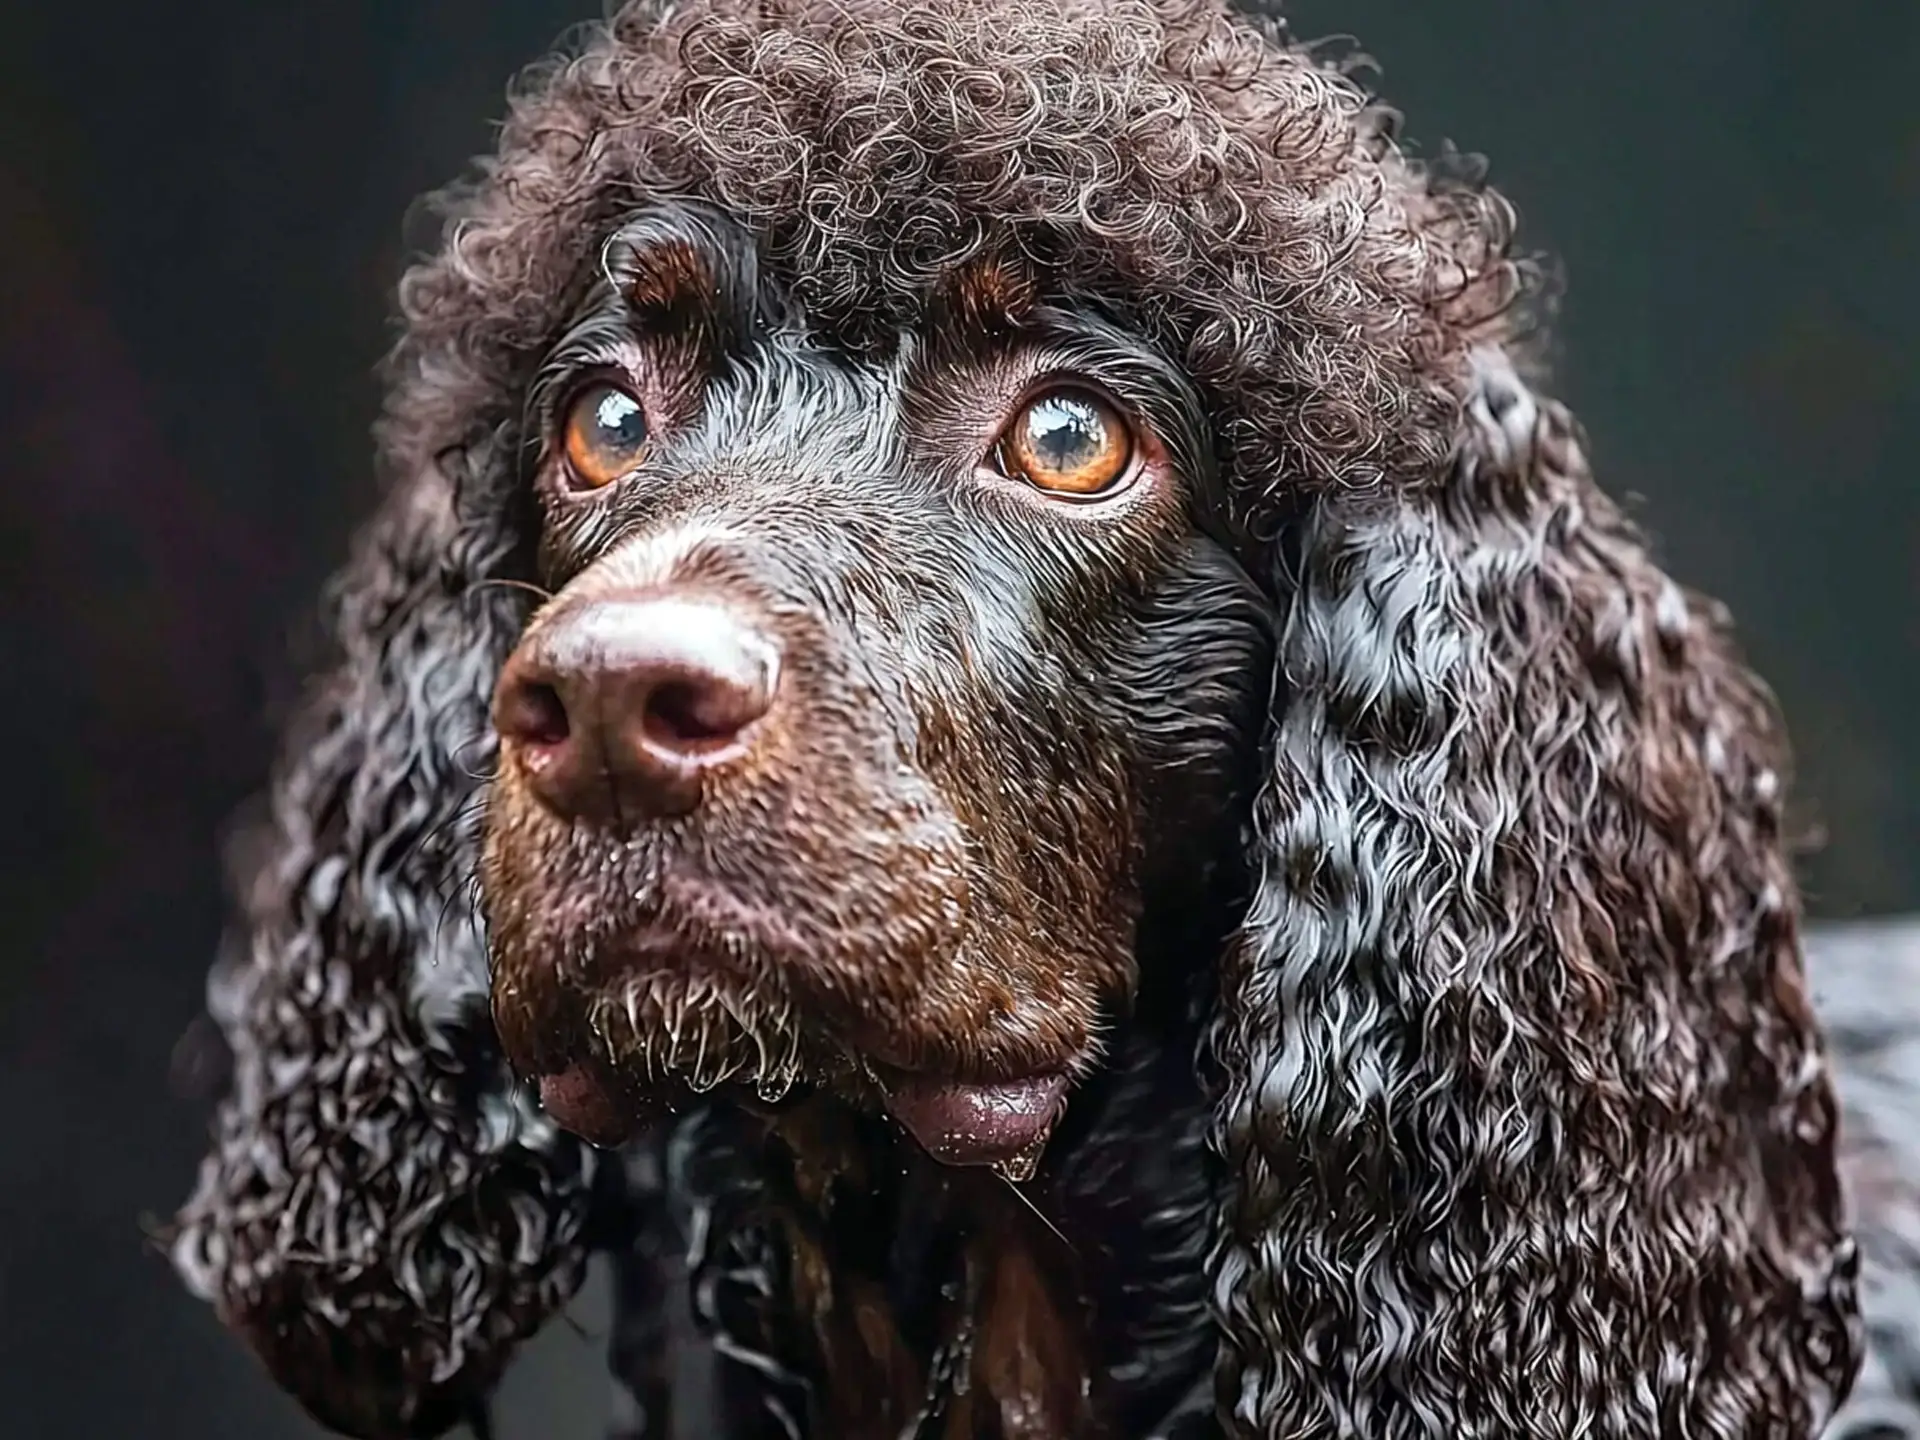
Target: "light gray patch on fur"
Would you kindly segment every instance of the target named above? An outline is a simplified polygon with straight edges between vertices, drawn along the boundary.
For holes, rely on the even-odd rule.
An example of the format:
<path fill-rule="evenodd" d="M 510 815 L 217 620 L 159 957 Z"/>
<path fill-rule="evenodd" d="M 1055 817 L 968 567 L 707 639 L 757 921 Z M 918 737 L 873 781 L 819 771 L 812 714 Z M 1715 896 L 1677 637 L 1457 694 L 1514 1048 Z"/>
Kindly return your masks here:
<path fill-rule="evenodd" d="M 1533 447 L 1540 413 L 1536 397 L 1514 368 L 1505 351 L 1494 346 L 1476 349 L 1469 358 L 1470 378 L 1466 409 L 1467 419 L 1476 430 L 1485 459 L 1507 473 L 1525 473 L 1531 467 Z"/>
<path fill-rule="evenodd" d="M 1661 639 L 1670 645 L 1676 645 L 1685 639 L 1691 625 L 1691 614 L 1684 593 L 1678 585 L 1669 580 L 1662 585 L 1656 607 L 1655 624 Z"/>
<path fill-rule="evenodd" d="M 476 908 L 464 903 L 450 905 L 433 943 L 408 970 L 405 976 L 409 998 L 419 1022 L 431 1031 L 443 1031 L 472 1020 L 475 1007 L 485 1003 L 489 982 L 485 945 Z"/>
<path fill-rule="evenodd" d="M 647 590 L 672 584 L 686 561 L 704 546 L 738 544 L 740 539 L 736 528 L 709 516 L 695 515 L 680 523 L 663 529 L 644 531 L 620 542 L 596 565 L 610 584 L 635 590 Z"/>

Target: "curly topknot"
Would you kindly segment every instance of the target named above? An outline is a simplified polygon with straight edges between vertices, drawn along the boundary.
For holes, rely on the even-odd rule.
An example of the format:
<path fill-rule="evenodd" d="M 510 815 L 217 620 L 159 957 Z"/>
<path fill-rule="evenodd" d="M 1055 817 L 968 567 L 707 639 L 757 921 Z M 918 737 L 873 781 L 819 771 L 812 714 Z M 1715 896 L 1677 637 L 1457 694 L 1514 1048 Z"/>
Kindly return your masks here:
<path fill-rule="evenodd" d="M 855 340 L 883 335 L 910 312 L 937 273 L 1000 239 L 1027 248 L 1071 289 L 1099 298 L 1182 361 L 1218 404 L 1231 474 L 1272 477 L 1290 490 L 1416 483 L 1439 472 L 1459 402 L 1458 355 L 1511 314 L 1529 276 L 1508 254 L 1511 214 L 1497 194 L 1428 177 L 1393 147 L 1393 117 L 1342 76 L 1205 0 L 1012 6 L 724 1 L 700 6 L 627 5 L 602 41 L 536 75 L 516 100 L 482 184 L 459 195 L 443 252 L 407 275 L 401 301 L 407 325 L 389 423 L 400 469 L 408 471 L 513 390 L 517 367 L 552 326 L 611 218 L 644 196 L 701 195 L 744 221 L 818 327 Z"/>

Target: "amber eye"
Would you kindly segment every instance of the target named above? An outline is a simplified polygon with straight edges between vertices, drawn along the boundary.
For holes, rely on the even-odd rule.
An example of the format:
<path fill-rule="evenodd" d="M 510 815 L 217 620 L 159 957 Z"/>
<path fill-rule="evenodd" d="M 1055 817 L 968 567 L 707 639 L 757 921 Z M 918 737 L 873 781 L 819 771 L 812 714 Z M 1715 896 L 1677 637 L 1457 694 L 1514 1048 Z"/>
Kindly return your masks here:
<path fill-rule="evenodd" d="M 1001 443 L 1001 461 L 1008 474 L 1049 493 L 1088 498 L 1109 490 L 1126 474 L 1133 456 L 1133 437 L 1129 426 L 1111 404 L 1091 392 L 1076 387 L 1047 391 L 1028 401 L 1015 416 Z"/>
<path fill-rule="evenodd" d="M 640 464 L 649 434 L 642 405 L 633 395 L 610 384 L 601 383 L 588 386 L 572 401 L 565 419 L 564 448 L 571 477 L 580 488 L 598 489 L 625 477 Z"/>

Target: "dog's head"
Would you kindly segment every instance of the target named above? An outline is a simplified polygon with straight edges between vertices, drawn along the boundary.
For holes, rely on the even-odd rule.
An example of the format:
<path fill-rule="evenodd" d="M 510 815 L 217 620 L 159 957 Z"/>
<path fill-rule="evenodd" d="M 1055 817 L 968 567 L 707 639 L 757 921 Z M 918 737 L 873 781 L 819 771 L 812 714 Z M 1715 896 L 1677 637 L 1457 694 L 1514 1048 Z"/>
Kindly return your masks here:
<path fill-rule="evenodd" d="M 1236 845 L 1269 685 L 1270 607 L 1233 556 L 1207 405 L 1182 367 L 1091 299 L 1049 291 L 1045 271 L 1017 251 L 973 255 L 931 277 L 918 314 L 866 343 L 819 332 L 744 229 L 713 210 L 669 204 L 628 217 L 606 243 L 586 294 L 530 384 L 523 437 L 540 518 L 540 582 L 553 589 L 506 662 L 492 704 L 501 757 L 487 807 L 484 890 L 493 959 L 493 1010 L 509 1055 L 544 1084 L 549 1109 L 599 1138 L 618 1138 L 655 1102 L 728 1084 L 775 1099 L 800 1080 L 888 1108 L 942 1159 L 1012 1163 L 1037 1150 L 1075 1077 L 1098 1062 L 1102 1033 L 1131 1002 L 1142 909 L 1202 903 L 1212 863 Z"/>
<path fill-rule="evenodd" d="M 1328 492 L 1378 497 L 1426 482 L 1446 458 L 1470 340 L 1498 325 L 1520 286 L 1497 199 L 1380 187 L 1383 129 L 1337 78 L 1210 9 L 880 5 L 623 19 L 614 46 L 571 69 L 545 103 L 632 107 L 580 154 L 563 190 L 549 150 L 507 160 L 519 196 L 547 186 L 551 209 L 467 215 L 444 268 L 415 278 L 423 290 L 512 258 L 545 291 L 500 367 L 525 402 L 509 418 L 532 551 L 521 580 L 550 594 L 506 664 L 492 713 L 503 743 L 487 810 L 484 888 L 501 1038 L 559 1116 L 604 1140 L 692 1090 L 779 1095 L 798 1079 L 892 1113 L 945 1158 L 1005 1161 L 1032 1152 L 1136 991 L 1141 929 L 1232 889 L 1273 695 L 1285 528 Z M 457 337 L 470 361 L 499 333 Z"/>

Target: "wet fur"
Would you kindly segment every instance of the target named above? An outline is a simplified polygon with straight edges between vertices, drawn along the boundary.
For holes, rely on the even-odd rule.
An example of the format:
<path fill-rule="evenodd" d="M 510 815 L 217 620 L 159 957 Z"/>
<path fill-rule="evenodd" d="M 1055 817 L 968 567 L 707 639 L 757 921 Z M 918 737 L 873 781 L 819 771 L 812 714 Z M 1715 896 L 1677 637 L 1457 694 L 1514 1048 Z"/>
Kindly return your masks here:
<path fill-rule="evenodd" d="M 1787 756 L 1769 699 L 1732 650 L 1720 610 L 1670 581 L 1590 475 L 1577 425 L 1516 367 L 1529 283 L 1496 194 L 1403 156 L 1391 115 L 1277 29 L 1201 3 L 726 3 L 634 7 L 524 85 L 484 174 L 452 199 L 443 247 L 408 273 L 380 450 L 392 487 L 332 596 L 339 660 L 293 731 L 256 844 L 242 857 L 243 925 L 209 997 L 236 1061 L 211 1154 L 173 1240 L 176 1265 L 318 1416 L 351 1435 L 431 1434 L 478 1410 L 512 1350 L 572 1294 L 592 1248 L 615 1254 L 623 1298 L 614 1369 L 656 1434 L 892 1436 L 928 1402 L 927 1436 L 1814 1435 L 1853 1380 L 1862 1344 L 1836 1158 L 1835 1089 L 1801 966 L 1797 897 L 1779 833 Z M 1073 624 L 1018 632 L 978 676 L 919 706 L 821 641 L 810 693 L 827 718 L 838 686 L 872 679 L 890 730 L 931 758 L 919 817 L 962 824 L 980 928 L 1055 883 L 1047 933 L 1088 960 L 1053 1014 L 1104 1042 L 1025 1201 L 987 1174 L 937 1168 L 829 1085 L 781 1107 L 699 1105 L 617 1157 L 556 1131 L 511 1071 L 589 1059 L 618 1085 L 621 1024 L 668 1071 L 689 1067 L 661 1035 L 716 1024 L 710 1054 L 781 1054 L 804 1081 L 849 1071 L 848 1008 L 869 997 L 913 1052 L 968 1048 L 966 969 L 938 973 L 931 1010 L 890 963 L 953 919 L 930 894 L 912 915 L 871 884 L 872 914 L 821 909 L 809 865 L 883 876 L 897 854 L 758 850 L 771 867 L 726 877 L 788 907 L 757 948 L 810 955 L 821 1024 L 780 1000 L 801 972 L 760 965 L 748 1017 L 709 997 L 593 971 L 589 892 L 568 912 L 507 787 L 491 787 L 487 695 L 534 609 L 522 587 L 573 583 L 660 516 L 556 524 L 529 487 L 529 404 L 542 366 L 591 302 L 608 237 L 639 214 L 741 228 L 761 305 L 693 321 L 692 358 L 738 355 L 739 427 L 768 446 L 720 458 L 763 520 L 775 471 L 867 535 L 864 548 L 815 527 L 825 574 L 883 557 L 861 591 L 889 634 L 991 636 L 997 586 L 1049 586 L 1047 571 L 924 574 L 912 534 L 793 445 L 807 404 L 844 443 L 906 335 L 981 329 L 1038 296 L 1166 361 L 1205 417 L 1186 529 L 1142 550 L 1152 563 Z M 1047 754 L 1055 800 L 1031 812 L 964 811 L 963 798 Z M 880 722 L 849 707 L 829 773 L 865 774 Z M 795 389 L 775 336 L 803 334 L 839 378 Z M 1087 744 L 1048 752 L 1019 727 L 1034 703 L 1053 704 Z M 832 598 L 777 562 L 755 576 L 803 618 Z M 1046 982 L 1012 929 L 981 942 L 1024 985 Z M 1110 660 L 1091 699 L 1061 681 L 1061 654 Z M 906 476 L 894 438 L 873 432 L 862 466 Z M 475 882 L 485 877 L 496 988 L 491 1012 Z M 674 251 L 634 294 L 684 294 Z"/>

